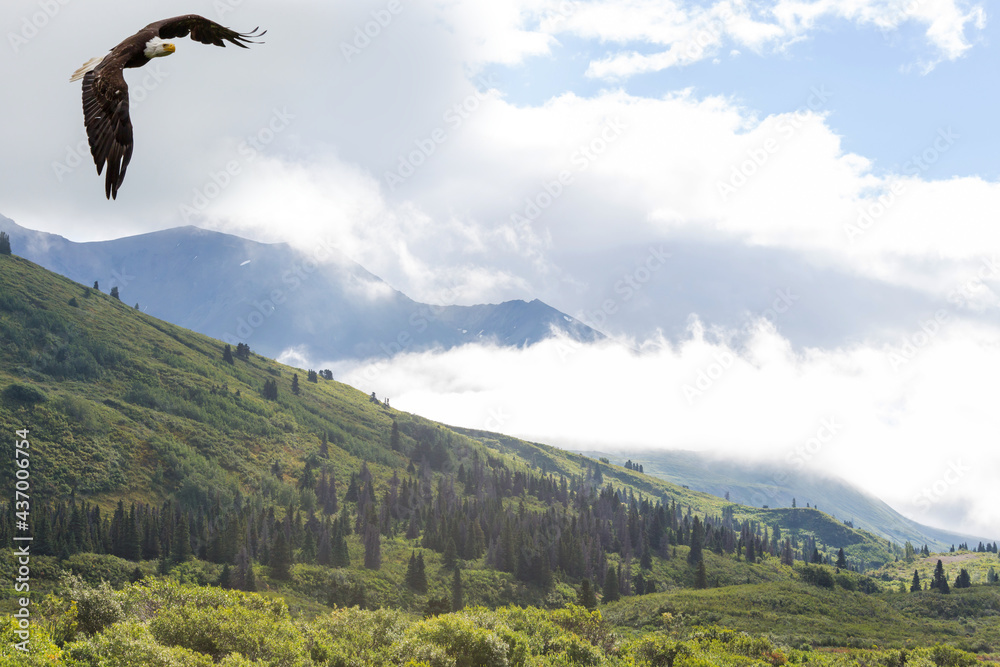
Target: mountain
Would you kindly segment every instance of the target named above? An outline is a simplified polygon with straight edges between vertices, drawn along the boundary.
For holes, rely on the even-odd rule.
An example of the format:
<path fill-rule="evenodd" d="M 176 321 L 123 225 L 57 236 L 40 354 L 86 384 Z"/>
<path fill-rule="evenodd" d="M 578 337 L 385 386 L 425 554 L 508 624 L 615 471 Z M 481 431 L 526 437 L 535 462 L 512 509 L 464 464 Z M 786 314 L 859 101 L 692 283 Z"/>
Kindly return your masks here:
<path fill-rule="evenodd" d="M 18 256 L 0 258 L 0 422 L 31 428 L 33 458 L 41 471 L 31 485 L 37 498 L 64 499 L 70 495 L 109 507 L 123 499 L 156 505 L 170 500 L 197 512 L 221 512 L 242 497 L 256 497 L 255 508 L 300 506 L 314 512 L 329 490 L 316 491 L 320 472 L 336 477 L 340 489 L 370 483 L 372 498 L 385 503 L 384 493 L 394 489 L 423 512 L 435 503 L 436 522 L 422 515 L 412 529 L 428 531 L 447 517 L 443 512 L 491 512 L 481 549 L 502 537 L 503 514 L 490 498 L 503 498 L 502 506 L 525 521 L 509 539 L 532 539 L 523 551 L 571 548 L 551 536 L 570 535 L 570 518 L 593 502 L 609 523 L 584 557 L 590 568 L 606 561 L 598 543 L 618 552 L 646 547 L 624 547 L 609 528 L 625 520 L 636 530 L 661 512 L 656 529 L 647 528 L 654 549 L 662 532 L 683 554 L 694 515 L 705 516 L 707 538 L 723 552 L 734 549 L 740 522 L 749 521 L 763 552 L 776 547 L 764 539 L 769 530 L 797 531 L 795 548 L 812 553 L 812 539 L 825 553 L 843 547 L 857 563 L 884 563 L 892 558 L 885 545 L 866 532 L 852 530 L 817 510 L 766 510 L 735 505 L 720 498 L 548 446 L 490 432 L 456 429 L 390 408 L 365 391 L 304 373 L 256 354 L 224 360 L 223 343 L 147 315 L 107 295 L 56 275 Z M 396 507 L 399 498 L 390 502 L 402 516 L 382 519 L 407 533 L 411 509 Z M 410 480 L 422 489 L 404 494 L 398 480 Z M 451 531 L 469 519 L 447 519 Z M 593 507 L 578 520 L 594 521 Z M 693 576 L 687 567 L 674 574 L 681 578 Z M 585 561 L 574 562 L 569 571 L 579 572 Z M 578 544 L 562 556 L 581 550 Z"/>
<path fill-rule="evenodd" d="M 242 341 L 271 359 L 289 352 L 313 365 L 340 360 L 392 356 L 400 352 L 452 347 L 476 341 L 508 346 L 530 345 L 558 332 L 580 342 L 597 340 L 603 335 L 540 301 L 509 301 L 497 305 L 437 306 L 414 301 L 329 246 L 307 254 L 286 244 L 266 244 L 188 226 L 102 242 L 76 243 L 56 235 L 30 230 L 0 216 L 0 227 L 10 235 L 15 253 L 84 285 L 98 284 L 105 293 L 116 287 L 123 302 L 138 305 L 143 312 L 234 345 Z"/>
<path fill-rule="evenodd" d="M 816 509 L 746 507 L 618 465 L 496 433 L 452 428 L 389 407 L 364 391 L 241 350 L 227 360 L 223 343 L 150 316 L 104 294 L 17 257 L 0 255 L 0 422 L 8 428 L 6 452 L 19 471 L 0 480 L 0 556 L 11 581 L 29 568 L 13 549 L 30 551 L 30 587 L 0 603 L 13 620 L 1 629 L 0 664 L 298 665 L 609 664 L 784 664 L 789 661 L 847 667 L 858 660 L 811 654 L 811 646 L 865 648 L 864 660 L 893 665 L 901 653 L 873 652 L 871 646 L 906 648 L 908 660 L 928 665 L 975 665 L 975 659 L 948 647 L 916 648 L 939 642 L 986 654 L 998 650 L 994 553 L 945 555 L 948 579 L 969 566 L 974 586 L 945 596 L 936 591 L 905 592 L 915 566 L 926 578 L 938 556 L 893 564 L 899 550 Z M 13 658 L 20 614 L 32 618 L 30 656 Z M 849 568 L 803 562 L 803 558 L 838 560 L 842 548 Z M 875 578 L 850 569 L 883 564 Z M 771 639 L 745 637 L 740 631 L 766 633 Z M 461 605 L 489 607 L 447 614 Z"/>
<path fill-rule="evenodd" d="M 644 472 L 675 483 L 751 506 L 790 507 L 794 500 L 799 507 L 809 504 L 859 528 L 899 544 L 909 541 L 917 548 L 925 544 L 933 551 L 946 551 L 953 545 L 968 543 L 973 546 L 990 540 L 924 525 L 903 516 L 883 501 L 841 479 L 795 468 L 786 464 L 737 461 L 708 453 L 676 450 L 642 451 L 618 451 L 612 454 L 600 452 L 584 452 L 593 457 L 604 457 L 623 464 L 627 461 L 643 466 Z"/>

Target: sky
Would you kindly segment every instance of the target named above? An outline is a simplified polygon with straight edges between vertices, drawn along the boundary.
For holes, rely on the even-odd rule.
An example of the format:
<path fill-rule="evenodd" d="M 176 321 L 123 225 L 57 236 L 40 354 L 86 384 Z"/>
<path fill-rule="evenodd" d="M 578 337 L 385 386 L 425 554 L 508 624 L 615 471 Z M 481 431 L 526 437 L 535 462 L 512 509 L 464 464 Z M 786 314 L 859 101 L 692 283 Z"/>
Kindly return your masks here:
<path fill-rule="evenodd" d="M 476 346 L 335 364 L 337 378 L 392 399 L 392 406 L 452 424 L 495 430 L 572 449 L 679 448 L 776 461 L 843 476 L 920 522 L 1000 539 L 1000 412 L 995 406 L 1000 365 L 1000 206 L 996 26 L 984 3 L 947 0 L 772 0 L 767 2 L 639 0 L 352 1 L 158 0 L 131 4 L 106 0 L 8 0 L 2 10 L 0 212 L 22 225 L 85 242 L 190 224 L 311 250 L 329 243 L 412 298 L 441 305 L 538 298 L 609 335 L 589 346 L 557 338 L 521 350 Z M 117 200 L 108 202 L 85 143 L 79 85 L 67 83 L 71 72 L 151 21 L 192 11 L 240 31 L 266 27 L 265 43 L 246 50 L 176 40 L 177 52 L 128 73 L 136 149 Z"/>

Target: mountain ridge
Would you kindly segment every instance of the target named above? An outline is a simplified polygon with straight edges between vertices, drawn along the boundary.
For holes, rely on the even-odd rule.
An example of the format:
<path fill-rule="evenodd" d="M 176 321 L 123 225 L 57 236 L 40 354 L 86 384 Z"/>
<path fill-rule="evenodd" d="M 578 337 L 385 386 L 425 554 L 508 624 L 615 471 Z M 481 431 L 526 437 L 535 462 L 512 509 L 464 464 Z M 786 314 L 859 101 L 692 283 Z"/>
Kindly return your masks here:
<path fill-rule="evenodd" d="M 235 345 L 245 342 L 272 359 L 291 352 L 315 365 L 347 359 L 386 358 L 404 351 L 415 352 L 485 341 L 507 346 L 529 345 L 557 333 L 582 342 L 603 339 L 603 334 L 538 300 L 467 306 L 426 304 L 414 301 L 332 247 L 319 246 L 309 254 L 284 243 L 267 244 L 189 225 L 111 240 L 77 243 L 53 234 L 31 230 L 0 216 L 18 254 L 86 286 L 96 281 L 106 290 L 117 287 L 122 300 L 165 320 Z"/>
<path fill-rule="evenodd" d="M 581 452 L 589 456 L 643 465 L 646 473 L 720 497 L 728 495 L 731 501 L 754 506 L 790 507 L 794 499 L 800 507 L 807 503 L 816 506 L 844 521 L 849 521 L 857 527 L 899 544 L 909 541 L 917 548 L 926 543 L 932 550 L 944 551 L 963 542 L 971 545 L 996 539 L 964 534 L 922 524 L 906 517 L 877 497 L 854 486 L 849 482 L 817 471 L 805 470 L 779 462 L 769 463 L 736 462 L 719 455 L 687 450 L 624 450 L 611 453 L 594 451 Z"/>

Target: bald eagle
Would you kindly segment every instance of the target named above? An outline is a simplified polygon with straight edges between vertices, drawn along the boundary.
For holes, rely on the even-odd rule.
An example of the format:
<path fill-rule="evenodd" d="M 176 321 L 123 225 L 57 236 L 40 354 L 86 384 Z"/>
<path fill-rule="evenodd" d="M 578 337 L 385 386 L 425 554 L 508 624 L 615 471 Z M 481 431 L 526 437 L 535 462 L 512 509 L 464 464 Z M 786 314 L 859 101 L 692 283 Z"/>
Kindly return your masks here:
<path fill-rule="evenodd" d="M 99 176 L 107 164 L 106 185 L 106 196 L 110 199 L 116 198 L 133 151 L 133 133 L 129 113 L 128 88 L 123 75 L 123 69 L 141 67 L 152 59 L 174 53 L 175 45 L 165 40 L 188 36 L 201 43 L 225 47 L 226 40 L 244 49 L 267 31 L 257 33 L 258 27 L 248 33 L 238 33 L 200 16 L 191 14 L 162 20 L 152 23 L 114 47 L 106 56 L 93 58 L 75 71 L 69 81 L 83 80 L 82 94 L 85 125 L 91 150 Z"/>

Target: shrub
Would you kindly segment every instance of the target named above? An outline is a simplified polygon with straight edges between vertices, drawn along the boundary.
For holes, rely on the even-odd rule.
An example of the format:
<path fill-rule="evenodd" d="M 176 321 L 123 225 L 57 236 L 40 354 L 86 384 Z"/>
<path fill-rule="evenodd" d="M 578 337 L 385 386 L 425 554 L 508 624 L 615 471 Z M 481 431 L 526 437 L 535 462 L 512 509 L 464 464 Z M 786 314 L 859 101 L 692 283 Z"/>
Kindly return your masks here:
<path fill-rule="evenodd" d="M 234 591 L 220 591 L 218 606 L 200 605 L 196 601 L 180 606 L 172 606 L 162 609 L 150 623 L 149 628 L 155 638 L 164 645 L 181 647 L 205 654 L 218 661 L 232 653 L 237 653 L 247 658 L 275 664 L 294 664 L 305 657 L 301 635 L 292 622 L 285 605 L 260 605 L 256 599 Z"/>
<path fill-rule="evenodd" d="M 208 656 L 200 655 L 186 648 L 168 647 L 158 644 L 146 625 L 133 621 L 126 621 L 115 625 L 98 635 L 88 640 L 67 645 L 66 649 L 71 659 L 79 662 L 73 664 L 90 665 L 104 667 L 134 667 L 138 665 L 145 667 L 212 667 L 213 662 Z"/>
<path fill-rule="evenodd" d="M 633 646 L 632 651 L 636 657 L 647 662 L 651 667 L 672 667 L 677 659 L 691 656 L 691 650 L 687 645 L 681 642 L 671 640 L 661 635 L 647 635 L 641 639 Z"/>
<path fill-rule="evenodd" d="M 979 663 L 976 656 L 947 645 L 939 644 L 930 649 L 930 659 L 939 667 L 970 667 Z"/>
<path fill-rule="evenodd" d="M 45 402 L 47 398 L 46 394 L 41 390 L 33 386 L 14 383 L 7 386 L 3 391 L 3 397 L 6 401 L 17 404 L 28 405 Z"/>
<path fill-rule="evenodd" d="M 124 613 L 122 605 L 116 593 L 106 581 L 95 587 L 88 586 L 79 578 L 71 575 L 68 579 L 70 586 L 68 597 L 77 603 L 77 628 L 81 631 L 92 635 L 100 632 L 105 628 L 113 625 L 124 618 Z"/>
<path fill-rule="evenodd" d="M 456 667 L 506 667 L 512 663 L 508 659 L 508 645 L 494 632 L 478 626 L 465 614 L 448 614 L 434 617 L 420 622 L 411 627 L 410 634 L 418 640 L 435 644 L 443 648 L 448 656 L 454 659 Z"/>

